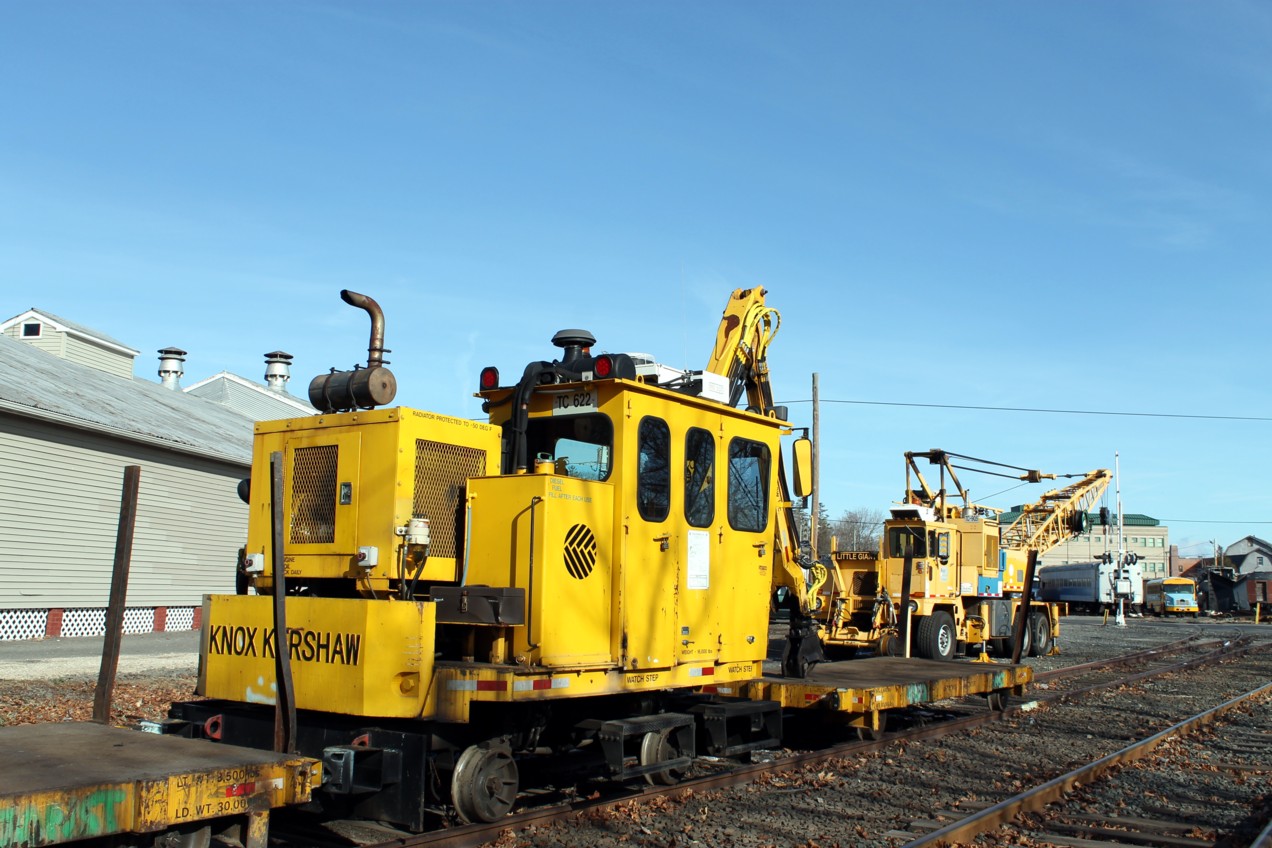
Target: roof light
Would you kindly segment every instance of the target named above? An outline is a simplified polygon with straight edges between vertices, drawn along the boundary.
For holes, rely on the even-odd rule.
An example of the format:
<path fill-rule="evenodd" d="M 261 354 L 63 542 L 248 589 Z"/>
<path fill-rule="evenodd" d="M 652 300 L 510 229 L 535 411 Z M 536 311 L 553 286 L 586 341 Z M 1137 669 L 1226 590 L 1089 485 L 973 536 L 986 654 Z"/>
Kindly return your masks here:
<path fill-rule="evenodd" d="M 479 382 L 480 390 L 484 391 L 493 389 L 498 387 L 499 383 L 499 373 L 497 368 L 493 366 L 489 366 L 481 369 Z"/>
<path fill-rule="evenodd" d="M 602 379 L 607 379 L 613 374 L 613 363 L 611 359 L 607 354 L 594 358 L 593 367 L 595 377 Z"/>

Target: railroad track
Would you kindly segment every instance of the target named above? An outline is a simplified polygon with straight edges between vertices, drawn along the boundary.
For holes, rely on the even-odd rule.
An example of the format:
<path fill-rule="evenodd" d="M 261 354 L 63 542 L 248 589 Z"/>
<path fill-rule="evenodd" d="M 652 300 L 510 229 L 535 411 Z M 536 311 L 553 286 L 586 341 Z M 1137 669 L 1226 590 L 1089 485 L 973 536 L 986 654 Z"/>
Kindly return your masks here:
<path fill-rule="evenodd" d="M 936 817 L 954 820 L 906 843 L 904 848 L 957 845 L 994 831 L 1002 831 L 1009 844 L 1072 846 L 1153 845 L 1194 848 L 1219 844 L 1261 846 L 1272 845 L 1272 797 L 1265 796 L 1272 769 L 1272 732 L 1268 731 L 1272 689 L 1271 682 L 1187 718 L 1162 731 L 1031 788 L 997 804 L 975 810 L 945 810 Z M 1260 722 L 1253 721 L 1251 713 L 1261 709 L 1265 714 Z M 1127 815 L 1126 809 L 1137 809 L 1148 815 Z M 1236 810 L 1249 810 L 1248 815 L 1232 815 Z"/>
<path fill-rule="evenodd" d="M 718 771 L 698 775 L 673 787 L 621 788 L 602 797 L 568 798 L 551 803 L 527 797 L 528 809 L 494 824 L 453 827 L 414 836 L 366 825 L 332 824 L 324 827 L 359 843 L 382 848 L 436 845 L 477 846 L 499 839 L 501 845 L 529 844 L 547 838 L 549 843 L 592 844 L 588 841 L 614 831 L 613 821 L 650 821 L 634 828 L 636 841 L 659 845 L 682 844 L 673 837 L 678 829 L 662 819 L 707 822 L 710 810 L 701 801 L 740 792 L 763 797 L 772 792 L 795 815 L 818 812 L 829 792 L 827 783 L 846 782 L 838 777 L 859 766 L 893 762 L 893 773 L 904 773 L 913 751 L 959 735 L 971 736 L 996 723 L 1030 725 L 1041 712 L 1056 712 L 1061 706 L 1100 698 L 1102 693 L 1154 686 L 1154 679 L 1206 668 L 1239 655 L 1249 646 L 1240 640 L 1202 641 L 1194 637 L 1116 658 L 1039 673 L 1031 700 L 1002 714 L 971 703 L 909 716 L 910 725 L 885 735 L 883 739 L 845 742 L 813 751 L 785 752 L 766 762 L 732 766 L 721 764 Z M 926 838 L 897 827 L 851 830 L 851 804 L 826 839 L 837 837 L 840 844 L 899 845 L 904 840 Z M 721 838 L 698 844 L 782 844 L 780 840 L 748 842 L 744 829 L 727 825 L 713 828 Z M 289 838 L 290 823 L 284 818 L 275 829 L 275 835 L 292 844 L 317 845 L 323 840 L 312 827 Z M 1001 800 L 964 799 L 948 807 L 982 815 Z M 908 826 L 937 832 L 949 822 L 929 815 L 911 819 Z M 652 837 L 658 833 L 674 835 L 664 842 Z M 812 799 L 811 809 L 799 810 L 800 803 Z M 713 827 L 692 825 L 704 834 Z M 972 780 L 973 785 L 998 781 Z"/>

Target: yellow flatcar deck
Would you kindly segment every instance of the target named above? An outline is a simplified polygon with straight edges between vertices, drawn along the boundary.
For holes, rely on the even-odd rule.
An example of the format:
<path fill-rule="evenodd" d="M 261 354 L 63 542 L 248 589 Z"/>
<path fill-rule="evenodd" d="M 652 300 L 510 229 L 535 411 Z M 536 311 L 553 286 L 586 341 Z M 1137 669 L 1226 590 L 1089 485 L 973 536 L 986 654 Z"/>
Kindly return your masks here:
<path fill-rule="evenodd" d="M 912 658 L 875 657 L 815 665 L 808 677 L 803 679 L 767 674 L 740 687 L 736 693 L 750 699 L 774 700 L 789 708 L 815 708 L 854 715 L 926 704 L 951 698 L 994 693 L 1021 694 L 1033 677 L 1032 669 L 1025 665 L 950 662 Z M 720 694 L 732 694 L 719 687 Z"/>
<path fill-rule="evenodd" d="M 86 723 L 67 723 L 0 727 L 0 848 L 36 848 L 88 837 L 125 833 L 149 833 L 228 816 L 243 816 L 243 844 L 265 846 L 270 808 L 308 801 L 312 790 L 320 784 L 321 764 L 308 758 Z"/>

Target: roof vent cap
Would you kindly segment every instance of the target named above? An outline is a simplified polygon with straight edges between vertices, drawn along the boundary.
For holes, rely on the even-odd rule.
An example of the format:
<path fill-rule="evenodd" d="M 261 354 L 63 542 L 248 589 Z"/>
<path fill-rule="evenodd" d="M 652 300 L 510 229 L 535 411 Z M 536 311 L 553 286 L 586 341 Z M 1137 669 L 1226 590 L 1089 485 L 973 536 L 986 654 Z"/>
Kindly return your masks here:
<path fill-rule="evenodd" d="M 161 379 L 161 386 L 176 391 L 180 391 L 180 378 L 184 375 L 183 364 L 187 351 L 174 347 L 166 347 L 158 351 L 160 358 L 160 364 L 158 374 Z"/>
<path fill-rule="evenodd" d="M 291 380 L 290 366 L 293 356 L 281 351 L 275 351 L 264 354 L 266 367 L 264 378 L 267 387 L 269 391 L 280 394 L 287 394 L 286 384 Z"/>

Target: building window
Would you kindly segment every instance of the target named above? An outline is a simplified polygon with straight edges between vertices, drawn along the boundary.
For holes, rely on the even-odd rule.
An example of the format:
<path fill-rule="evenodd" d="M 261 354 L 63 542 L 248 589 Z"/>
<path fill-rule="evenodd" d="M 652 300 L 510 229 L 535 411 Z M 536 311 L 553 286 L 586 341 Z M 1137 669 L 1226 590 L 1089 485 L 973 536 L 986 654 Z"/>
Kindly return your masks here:
<path fill-rule="evenodd" d="M 669 514 L 670 494 L 670 432 L 666 422 L 656 418 L 646 417 L 640 421 L 638 433 L 638 466 L 637 470 L 638 512 L 646 521 L 657 522 L 665 520 Z"/>
<path fill-rule="evenodd" d="M 23 323 L 21 334 L 23 338 L 39 338 L 42 334 L 42 324 L 38 322 Z"/>

